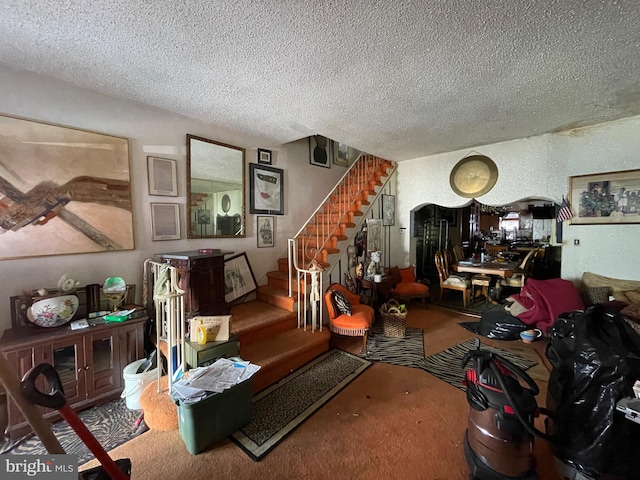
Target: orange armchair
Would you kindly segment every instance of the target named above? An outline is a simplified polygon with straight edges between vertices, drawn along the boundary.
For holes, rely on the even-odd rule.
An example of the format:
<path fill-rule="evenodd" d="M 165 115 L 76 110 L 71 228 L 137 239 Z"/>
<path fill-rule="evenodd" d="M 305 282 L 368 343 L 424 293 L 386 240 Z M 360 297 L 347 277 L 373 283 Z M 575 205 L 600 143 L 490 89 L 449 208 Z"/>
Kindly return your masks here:
<path fill-rule="evenodd" d="M 329 318 L 329 325 L 330 331 L 340 335 L 351 336 L 363 336 L 363 345 L 366 353 L 366 345 L 368 332 L 375 319 L 374 309 L 367 305 L 361 303 L 359 295 L 352 293 L 346 288 L 340 284 L 334 283 L 329 286 L 324 296 L 326 306 Z M 339 291 L 347 298 L 351 305 L 351 315 L 338 311 L 334 303 L 333 296 L 333 291 Z"/>
<path fill-rule="evenodd" d="M 401 301 L 408 302 L 413 299 L 422 300 L 426 303 L 430 297 L 430 291 L 429 286 L 417 281 L 415 275 L 415 267 L 411 266 L 403 268 L 396 267 L 388 268 L 388 272 L 392 279 L 393 288 L 388 293 L 388 298 L 394 298 Z"/>

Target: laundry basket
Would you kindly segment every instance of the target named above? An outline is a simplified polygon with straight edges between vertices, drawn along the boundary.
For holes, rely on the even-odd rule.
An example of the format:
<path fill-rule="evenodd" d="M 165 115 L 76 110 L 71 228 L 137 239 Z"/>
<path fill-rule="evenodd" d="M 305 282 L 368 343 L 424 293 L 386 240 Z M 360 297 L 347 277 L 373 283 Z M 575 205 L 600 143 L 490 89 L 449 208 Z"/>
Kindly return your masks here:
<path fill-rule="evenodd" d="M 406 318 L 407 313 L 405 308 L 403 312 L 401 309 L 401 305 L 394 299 L 390 299 L 389 301 L 381 306 L 379 312 L 383 320 L 383 326 L 384 336 L 389 337 L 405 338 Z"/>

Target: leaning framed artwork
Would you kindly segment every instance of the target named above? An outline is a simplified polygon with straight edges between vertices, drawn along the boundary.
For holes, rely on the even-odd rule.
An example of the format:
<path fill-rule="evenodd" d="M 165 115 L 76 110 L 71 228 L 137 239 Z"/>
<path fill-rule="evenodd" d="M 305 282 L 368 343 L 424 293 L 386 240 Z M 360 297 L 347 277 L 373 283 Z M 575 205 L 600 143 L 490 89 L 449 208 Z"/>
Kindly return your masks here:
<path fill-rule="evenodd" d="M 572 225 L 603 224 L 635 224 L 640 223 L 640 170 L 629 170 L 569 177 L 570 189 L 569 202 L 573 215 L 570 221 Z"/>
<path fill-rule="evenodd" d="M 260 248 L 270 247 L 274 247 L 275 221 L 275 216 L 257 216 L 257 247 Z"/>
<path fill-rule="evenodd" d="M 129 139 L 115 136 L 19 118 L 0 115 L 0 195 L 3 205 L 0 216 L 0 259 L 7 259 L 66 254 L 92 253 L 135 249 L 134 242 L 129 151 Z"/>
<path fill-rule="evenodd" d="M 246 296 L 257 289 L 257 283 L 249 263 L 246 253 L 242 253 L 225 259 L 224 268 L 225 296 L 225 301 L 229 303 Z"/>
<path fill-rule="evenodd" d="M 151 203 L 152 241 L 165 240 L 175 240 L 180 239 L 179 204 L 163 203 Z"/>
<path fill-rule="evenodd" d="M 250 213 L 255 214 L 269 214 L 284 215 L 284 170 L 269 166 L 250 163 Z"/>
<path fill-rule="evenodd" d="M 334 153 L 333 142 L 329 139 L 320 135 L 309 136 L 309 146 L 310 164 L 326 168 L 331 168 Z"/>
<path fill-rule="evenodd" d="M 148 156 L 148 172 L 149 194 L 161 196 L 178 196 L 177 181 L 177 164 L 176 160 L 167 159 L 153 156 Z"/>

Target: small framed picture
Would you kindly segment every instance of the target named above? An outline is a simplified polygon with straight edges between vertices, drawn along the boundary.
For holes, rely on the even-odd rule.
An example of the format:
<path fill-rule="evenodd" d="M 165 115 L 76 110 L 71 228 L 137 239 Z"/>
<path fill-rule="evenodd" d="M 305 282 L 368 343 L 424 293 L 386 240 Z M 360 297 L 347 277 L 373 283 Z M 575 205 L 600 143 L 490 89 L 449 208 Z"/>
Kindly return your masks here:
<path fill-rule="evenodd" d="M 270 247 L 274 247 L 275 223 L 275 216 L 257 216 L 257 247 L 260 248 Z"/>
<path fill-rule="evenodd" d="M 224 271 L 225 293 L 225 301 L 229 303 L 246 296 L 257 289 L 257 283 L 249 263 L 245 252 L 226 259 L 225 258 Z"/>
<path fill-rule="evenodd" d="M 309 136 L 309 146 L 310 164 L 327 168 L 331 168 L 331 164 L 333 160 L 334 149 L 333 145 L 333 141 L 323 136 L 317 135 Z"/>
<path fill-rule="evenodd" d="M 180 229 L 179 208 L 179 204 L 157 203 L 151 203 L 152 237 L 152 241 L 169 240 L 176 240 L 180 239 Z"/>
<path fill-rule="evenodd" d="M 272 152 L 273 151 L 264 149 L 258 148 L 257 153 L 258 164 L 264 164 L 271 165 L 272 163 Z"/>
<path fill-rule="evenodd" d="M 156 157 L 152 156 L 148 156 L 148 174 L 149 194 L 161 196 L 178 196 L 177 183 L 177 162 L 174 160 Z"/>

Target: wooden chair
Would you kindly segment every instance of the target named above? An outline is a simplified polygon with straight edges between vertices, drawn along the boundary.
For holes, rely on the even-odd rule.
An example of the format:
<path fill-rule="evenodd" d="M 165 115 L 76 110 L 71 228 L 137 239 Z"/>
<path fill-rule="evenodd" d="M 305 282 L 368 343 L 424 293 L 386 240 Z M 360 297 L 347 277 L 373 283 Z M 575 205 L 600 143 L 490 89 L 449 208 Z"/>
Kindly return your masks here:
<path fill-rule="evenodd" d="M 463 304 L 466 308 L 471 291 L 471 281 L 457 276 L 450 276 L 445 264 L 444 258 L 442 253 L 438 251 L 435 254 L 434 259 L 440 282 L 440 301 L 442 301 L 445 290 L 453 290 L 462 292 L 463 298 Z"/>
<path fill-rule="evenodd" d="M 510 287 L 519 289 L 523 287 L 527 278 L 531 275 L 531 273 L 533 262 L 538 251 L 538 248 L 529 251 L 529 252 L 522 261 L 511 277 L 498 279 L 498 285 L 501 287 Z"/>
<path fill-rule="evenodd" d="M 464 253 L 462 248 L 461 245 L 455 244 L 457 245 L 453 245 L 452 249 L 454 257 L 456 263 L 461 261 L 465 259 Z"/>
<path fill-rule="evenodd" d="M 477 294 L 476 287 L 480 287 L 480 292 L 484 295 L 485 299 L 485 305 L 489 304 L 488 303 L 488 294 L 490 285 L 492 280 L 490 276 L 482 274 L 476 274 L 471 277 L 472 293 L 472 300 L 475 304 Z"/>

